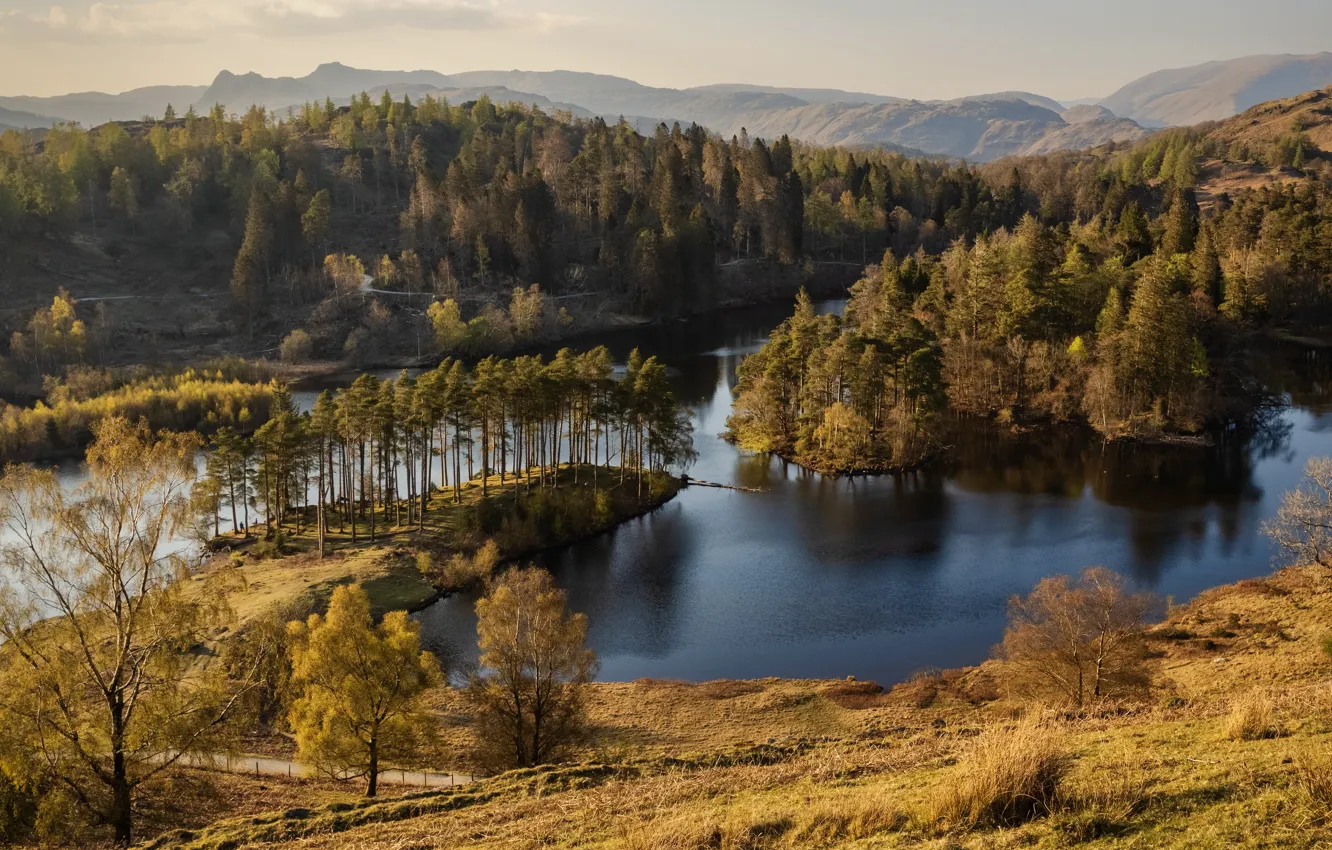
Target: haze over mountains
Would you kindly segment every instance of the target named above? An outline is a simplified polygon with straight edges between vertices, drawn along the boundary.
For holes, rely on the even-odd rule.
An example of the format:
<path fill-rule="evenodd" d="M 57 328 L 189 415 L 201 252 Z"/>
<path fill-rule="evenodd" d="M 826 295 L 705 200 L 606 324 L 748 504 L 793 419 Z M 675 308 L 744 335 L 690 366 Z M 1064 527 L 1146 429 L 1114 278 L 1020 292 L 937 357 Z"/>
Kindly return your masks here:
<path fill-rule="evenodd" d="M 76 121 L 85 126 L 162 114 L 169 102 L 181 112 L 191 104 L 203 110 L 218 102 L 237 112 L 255 103 L 278 111 L 328 97 L 342 103 L 357 93 L 447 97 L 454 104 L 487 95 L 493 100 L 532 103 L 544 109 L 566 109 L 581 117 L 627 118 L 642 131 L 661 121 L 696 122 L 726 136 L 745 131 L 768 139 L 784 134 L 818 144 L 880 145 L 982 161 L 1009 155 L 1040 153 L 1137 140 L 1154 128 L 1227 118 L 1259 102 L 1290 96 L 1332 84 L 1332 52 L 1302 56 L 1255 56 L 1154 73 L 1133 82 L 1103 100 L 1064 104 L 1030 92 L 997 92 L 944 101 L 923 101 L 866 92 L 724 83 L 685 89 L 650 87 L 619 77 L 579 72 L 475 71 L 447 75 L 434 71 L 373 71 L 329 62 L 305 77 L 268 77 L 222 71 L 210 86 L 154 86 L 114 95 L 93 92 L 50 97 L 0 97 L 0 127 L 45 127 L 58 120 Z"/>

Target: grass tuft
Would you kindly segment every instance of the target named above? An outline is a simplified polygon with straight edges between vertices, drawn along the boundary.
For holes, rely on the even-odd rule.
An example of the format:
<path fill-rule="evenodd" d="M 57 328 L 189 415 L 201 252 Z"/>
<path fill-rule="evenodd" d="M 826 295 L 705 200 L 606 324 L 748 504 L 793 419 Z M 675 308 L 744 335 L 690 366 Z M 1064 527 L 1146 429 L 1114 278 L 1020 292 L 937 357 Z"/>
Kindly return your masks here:
<path fill-rule="evenodd" d="M 1304 827 L 1320 827 L 1332 823 L 1332 759 L 1320 752 L 1310 752 L 1297 760 L 1294 780 L 1291 785 L 1292 801 Z"/>
<path fill-rule="evenodd" d="M 1280 737 L 1283 733 L 1278 719 L 1276 704 L 1270 695 L 1258 688 L 1236 698 L 1231 704 L 1231 710 L 1225 722 L 1225 734 L 1233 741 L 1254 741 Z"/>
<path fill-rule="evenodd" d="M 1048 815 L 1057 808 L 1061 800 L 1061 787 L 1071 761 L 1065 749 L 1061 731 L 1047 725 L 1025 723 L 1014 728 L 993 730 L 977 737 L 957 779 L 939 792 L 933 802 L 931 821 L 936 824 L 967 828 L 1013 826 Z"/>

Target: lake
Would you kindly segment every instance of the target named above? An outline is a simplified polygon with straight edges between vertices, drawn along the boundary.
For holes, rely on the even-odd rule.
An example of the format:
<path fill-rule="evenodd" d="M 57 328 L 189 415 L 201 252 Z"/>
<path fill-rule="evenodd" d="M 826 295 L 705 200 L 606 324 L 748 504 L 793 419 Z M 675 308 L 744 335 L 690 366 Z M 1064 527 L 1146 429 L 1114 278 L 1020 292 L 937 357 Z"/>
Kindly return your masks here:
<path fill-rule="evenodd" d="M 1135 585 L 1182 601 L 1209 587 L 1270 572 L 1275 550 L 1260 531 L 1311 456 L 1332 452 L 1325 355 L 1285 349 L 1269 359 L 1269 385 L 1292 401 L 1260 436 L 1211 448 L 1105 444 L 1088 431 L 1069 429 L 1016 437 L 976 423 L 957 423 L 948 459 L 913 474 L 835 479 L 808 473 L 779 459 L 748 455 L 722 440 L 737 365 L 791 309 L 781 305 L 736 311 L 579 342 L 579 349 L 603 342 L 621 361 L 635 345 L 671 365 L 675 393 L 693 410 L 699 459 L 689 473 L 698 479 L 763 488 L 762 494 L 690 487 L 661 509 L 604 535 L 536 558 L 568 593 L 570 607 L 589 616 L 589 641 L 601 658 L 600 680 L 855 676 L 889 683 L 921 670 L 976 664 L 1002 636 L 1007 600 L 1047 576 L 1102 563 L 1122 572 Z M 476 662 L 474 594 L 450 596 L 419 614 L 424 640 L 457 674 Z"/>

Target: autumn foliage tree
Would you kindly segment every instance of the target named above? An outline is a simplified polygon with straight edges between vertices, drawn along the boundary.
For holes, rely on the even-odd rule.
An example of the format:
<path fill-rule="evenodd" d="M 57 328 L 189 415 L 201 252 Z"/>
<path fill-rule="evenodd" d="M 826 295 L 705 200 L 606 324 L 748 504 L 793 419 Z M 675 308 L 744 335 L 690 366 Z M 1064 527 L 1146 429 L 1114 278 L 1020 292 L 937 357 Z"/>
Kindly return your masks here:
<path fill-rule="evenodd" d="M 433 655 L 420 649 L 419 628 L 402 610 L 388 613 L 378 625 L 372 619 L 368 596 L 359 585 L 335 588 L 327 614 L 290 624 L 291 679 L 296 695 L 287 718 L 296 736 L 299 757 L 333 776 L 366 778 L 368 796 L 376 796 L 379 776 L 385 762 L 411 758 L 432 736 L 433 722 L 426 712 L 424 694 L 441 683 L 439 665 Z"/>
<path fill-rule="evenodd" d="M 213 572 L 202 585 L 191 581 L 184 562 L 167 543 L 188 529 L 197 438 L 193 435 L 150 432 L 119 417 L 102 420 L 87 454 L 89 480 L 70 493 L 62 488 L 53 471 L 11 465 L 0 480 L 0 638 L 0 716 L 8 735 L 22 740 L 33 758 L 29 768 L 68 792 L 93 822 L 109 826 L 119 844 L 134 840 L 137 791 L 183 757 L 218 747 L 216 738 L 243 690 L 228 686 L 224 672 L 195 666 L 190 650 L 205 644 L 227 620 L 228 571 Z"/>
<path fill-rule="evenodd" d="M 465 693 L 473 710 L 478 762 L 487 767 L 502 768 L 531 766 L 555 760 L 566 754 L 586 730 L 582 685 L 591 680 L 597 666 L 593 652 L 585 646 L 587 623 L 585 615 L 565 613 L 565 596 L 545 571 L 531 568 L 508 571 L 477 604 L 480 672 L 473 677 Z"/>

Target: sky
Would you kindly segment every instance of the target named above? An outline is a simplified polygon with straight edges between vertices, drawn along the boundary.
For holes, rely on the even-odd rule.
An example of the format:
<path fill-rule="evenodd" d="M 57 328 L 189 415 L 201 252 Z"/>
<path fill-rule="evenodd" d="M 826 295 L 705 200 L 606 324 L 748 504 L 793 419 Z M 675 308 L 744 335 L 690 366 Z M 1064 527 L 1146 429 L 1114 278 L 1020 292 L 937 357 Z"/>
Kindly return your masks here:
<path fill-rule="evenodd" d="M 276 0 L 111 0 L 107 2 L 0 0 L 0 95 L 49 95 L 89 90 L 115 92 L 150 84 L 208 84 L 220 70 L 301 77 L 323 61 L 390 70 L 576 70 L 625 76 L 649 85 L 680 87 L 722 82 L 836 88 L 926 99 L 1021 89 L 1064 100 L 1104 96 L 1149 71 L 1256 53 L 1310 53 L 1332 48 L 1332 4 L 1325 0 L 827 0 Z"/>

